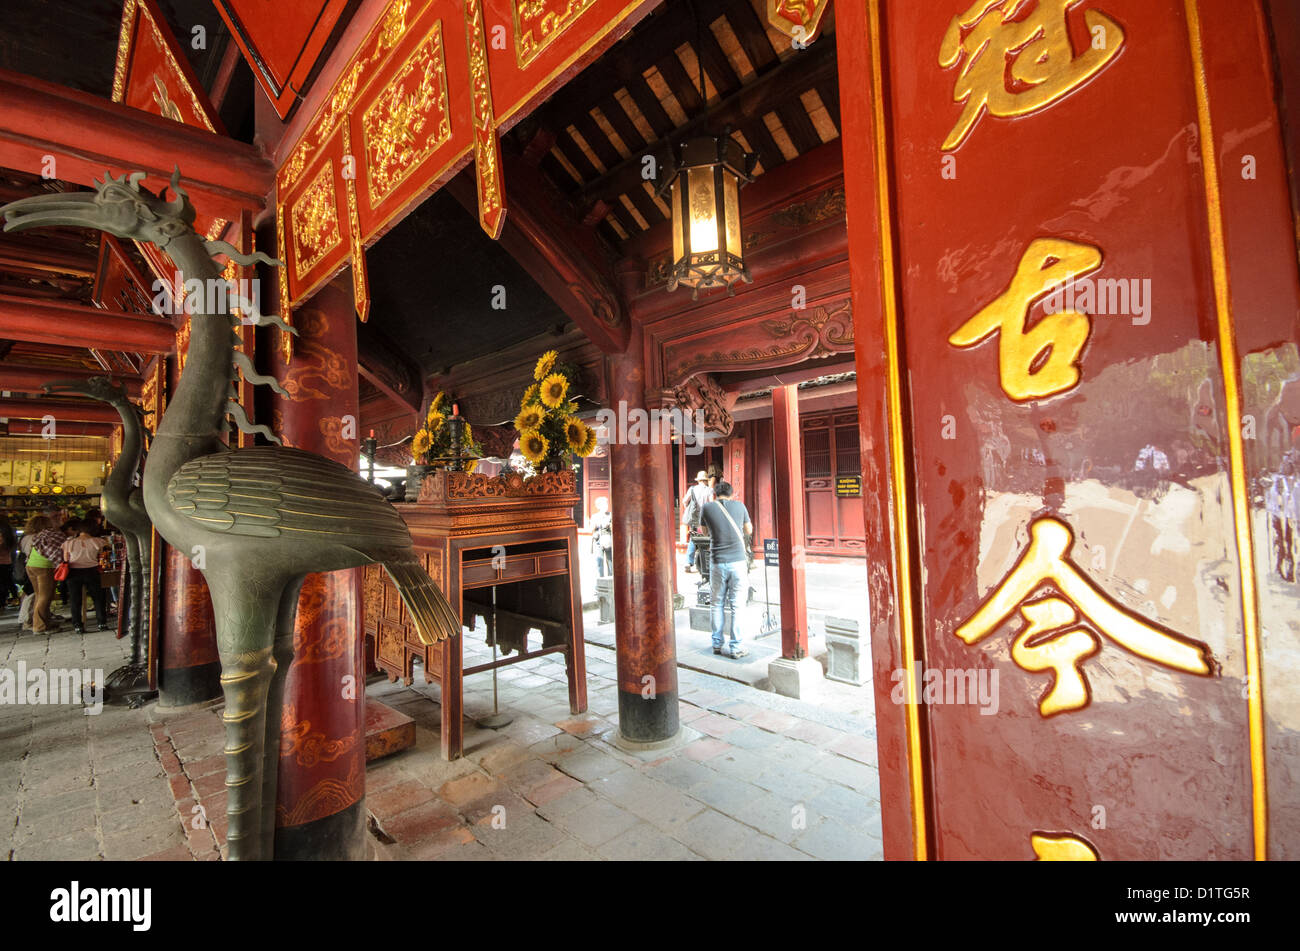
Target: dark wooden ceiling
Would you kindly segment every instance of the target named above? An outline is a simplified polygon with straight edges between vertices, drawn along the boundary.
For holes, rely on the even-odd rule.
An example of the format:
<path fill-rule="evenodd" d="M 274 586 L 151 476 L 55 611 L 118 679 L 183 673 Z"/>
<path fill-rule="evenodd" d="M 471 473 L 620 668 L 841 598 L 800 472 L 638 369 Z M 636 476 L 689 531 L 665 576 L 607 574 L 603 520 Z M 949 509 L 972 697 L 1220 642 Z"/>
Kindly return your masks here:
<path fill-rule="evenodd" d="M 839 136 L 839 104 L 834 45 L 833 6 L 816 40 L 801 50 L 766 22 L 766 0 L 670 0 L 511 132 L 512 145 L 522 151 L 550 143 L 540 166 L 588 221 L 597 221 L 601 236 L 617 245 L 668 219 L 670 211 L 641 173 L 643 156 L 652 153 L 666 160 L 669 145 L 699 131 L 719 134 L 730 128 L 739 145 L 758 155 L 758 175 Z M 700 94 L 699 64 L 704 70 L 704 98 Z"/>
<path fill-rule="evenodd" d="M 366 252 L 372 297 L 370 328 L 384 334 L 395 350 L 413 360 L 427 376 L 458 363 L 489 354 L 538 335 L 554 332 L 569 319 L 511 255 L 483 232 L 476 217 L 465 210 L 446 188 L 427 200 Z M 493 306 L 498 286 L 504 293 L 504 308 Z M 460 174 L 474 175 L 472 166 Z"/>

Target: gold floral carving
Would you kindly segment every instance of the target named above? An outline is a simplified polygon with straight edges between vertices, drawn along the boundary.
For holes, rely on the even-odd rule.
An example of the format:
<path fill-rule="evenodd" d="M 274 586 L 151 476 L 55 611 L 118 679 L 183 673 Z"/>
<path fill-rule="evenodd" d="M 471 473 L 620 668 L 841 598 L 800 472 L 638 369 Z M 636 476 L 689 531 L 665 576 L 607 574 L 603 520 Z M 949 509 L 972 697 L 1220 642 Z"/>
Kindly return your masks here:
<path fill-rule="evenodd" d="M 125 85 L 137 0 L 125 0 L 122 15 L 113 82 L 112 98 L 114 102 L 123 102 L 125 93 Z"/>
<path fill-rule="evenodd" d="M 353 275 L 354 306 L 362 323 L 367 321 L 370 302 L 367 272 L 359 219 L 355 180 L 355 176 L 344 176 L 344 186 L 348 209 Z M 342 143 L 345 155 L 353 155 L 352 151 L 349 124 L 344 123 L 342 133 Z"/>
<path fill-rule="evenodd" d="M 531 497 L 576 494 L 575 474 L 569 470 L 553 473 L 541 473 L 526 479 L 519 472 L 508 472 L 498 476 L 488 476 L 484 474 L 440 470 L 427 477 L 420 493 L 420 501 L 464 500 Z"/>
<path fill-rule="evenodd" d="M 287 266 L 277 267 L 280 296 L 280 317 L 287 324 L 292 324 L 291 305 L 288 280 Z M 286 262 L 285 249 L 285 217 L 283 204 L 277 203 L 277 248 L 279 261 Z M 282 358 L 287 365 L 290 361 L 292 356 L 292 334 L 283 329 L 278 331 L 280 335 Z"/>
<path fill-rule="evenodd" d="M 366 110 L 362 120 L 370 208 L 376 208 L 430 155 L 451 138 L 451 128 L 447 105 L 447 86 L 441 24 L 439 20 L 397 73 L 384 91 Z"/>
<path fill-rule="evenodd" d="M 593 5 L 596 0 L 515 0 L 513 5 L 516 54 L 518 64 L 521 69 L 526 68 L 561 34 L 583 13 Z"/>
<path fill-rule="evenodd" d="M 469 64 L 475 155 L 478 184 L 478 204 L 481 227 L 494 239 L 499 237 L 505 214 L 504 200 L 500 179 L 499 145 L 492 102 L 481 0 L 465 0 L 466 29 Z"/>
<path fill-rule="evenodd" d="M 361 88 L 363 75 L 375 73 L 378 60 L 400 40 L 407 28 L 406 15 L 410 7 L 410 0 L 395 0 L 389 6 L 374 36 L 374 48 L 365 53 L 368 43 L 363 43 L 361 49 L 335 85 L 329 98 L 316 119 L 300 139 L 279 173 L 279 184 L 282 194 L 294 187 L 315 151 L 321 147 L 334 131 L 341 119 L 349 113 Z"/>
<path fill-rule="evenodd" d="M 342 239 L 334 186 L 332 165 L 326 163 L 292 208 L 291 212 L 296 276 L 300 282 L 308 272 L 339 244 Z"/>
<path fill-rule="evenodd" d="M 383 19 L 378 40 L 379 46 L 386 50 L 392 48 L 401 38 L 404 34 L 406 29 L 406 14 L 410 6 L 410 0 L 396 0 L 387 10 Z"/>

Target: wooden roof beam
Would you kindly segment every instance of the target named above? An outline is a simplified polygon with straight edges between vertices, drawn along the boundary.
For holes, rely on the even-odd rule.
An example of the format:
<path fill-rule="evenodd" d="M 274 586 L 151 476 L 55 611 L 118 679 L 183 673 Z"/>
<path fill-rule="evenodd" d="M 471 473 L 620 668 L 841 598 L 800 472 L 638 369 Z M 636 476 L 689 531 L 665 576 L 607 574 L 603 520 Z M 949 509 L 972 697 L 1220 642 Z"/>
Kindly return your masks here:
<path fill-rule="evenodd" d="M 233 220 L 245 209 L 260 213 L 273 186 L 274 169 L 255 147 L 96 96 L 0 68 L 0 102 L 4 102 L 5 118 L 0 131 L 0 166 L 37 173 L 42 170 L 47 154 L 56 157 L 55 178 L 88 186 L 110 169 L 116 174 L 138 170 L 148 173 L 154 189 L 169 181 L 174 166 L 180 166 L 185 189 L 195 207 L 205 214 Z"/>
<path fill-rule="evenodd" d="M 0 399 L 0 418 L 27 420 L 42 420 L 47 416 L 52 416 L 57 424 L 64 422 L 120 423 L 120 416 L 113 407 L 97 401 L 81 400 L 26 399 L 10 397 Z"/>
<path fill-rule="evenodd" d="M 105 372 L 52 366 L 11 365 L 6 363 L 0 363 L 0 391 L 38 395 L 43 393 L 43 384 L 55 379 L 88 379 L 92 377 L 109 375 Z M 138 398 L 142 387 L 142 381 L 137 377 L 116 375 L 114 378 L 122 382 L 131 398 Z"/>
<path fill-rule="evenodd" d="M 68 347 L 104 348 L 110 346 L 114 349 L 150 354 L 169 354 L 175 348 L 175 331 L 170 323 L 162 320 L 113 312 L 86 305 L 47 301 L 12 295 L 0 295 L 0 324 L 6 339 Z"/>

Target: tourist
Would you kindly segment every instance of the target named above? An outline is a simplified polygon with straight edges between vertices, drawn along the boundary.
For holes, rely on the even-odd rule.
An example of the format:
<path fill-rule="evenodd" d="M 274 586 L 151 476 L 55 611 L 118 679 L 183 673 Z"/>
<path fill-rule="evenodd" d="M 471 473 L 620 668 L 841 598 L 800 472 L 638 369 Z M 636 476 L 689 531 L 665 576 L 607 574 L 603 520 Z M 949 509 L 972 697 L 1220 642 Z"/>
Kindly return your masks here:
<path fill-rule="evenodd" d="M 742 503 L 731 498 L 732 486 L 724 480 L 717 483 L 715 500 L 702 505 L 701 519 L 711 539 L 710 553 L 711 557 L 710 572 L 712 615 L 712 644 L 714 653 L 734 658 L 746 656 L 748 651 L 740 642 L 736 615 L 740 596 L 747 590 L 749 537 L 753 530 L 748 511 Z M 728 632 L 730 637 L 724 646 L 724 636 Z"/>
<path fill-rule="evenodd" d="M 700 470 L 696 474 L 695 483 L 688 491 L 683 503 L 682 524 L 687 527 L 688 538 L 685 572 L 690 573 L 695 570 L 694 565 L 696 550 L 696 536 L 700 533 L 701 515 L 704 505 L 714 500 L 714 491 L 709 484 L 710 478 L 707 472 Z"/>
<path fill-rule="evenodd" d="M 92 597 L 99 631 L 107 630 L 105 592 L 100 581 L 99 560 L 101 550 L 108 544 L 107 539 L 91 535 L 94 526 L 88 521 L 79 520 L 70 523 L 66 528 L 68 537 L 62 546 L 62 556 L 69 566 L 68 578 L 69 602 L 71 609 L 71 618 L 75 633 L 84 634 L 84 600 L 87 593 Z"/>
<path fill-rule="evenodd" d="M 51 610 L 54 594 L 54 569 L 62 559 L 62 545 L 66 537 L 55 528 L 51 519 L 46 515 L 32 517 L 25 526 L 22 546 L 27 559 L 26 570 L 33 587 L 34 597 L 32 605 L 31 630 L 38 634 L 57 630 L 60 625 Z"/>
<path fill-rule="evenodd" d="M 1265 509 L 1271 523 L 1274 558 L 1274 569 L 1283 580 L 1291 580 L 1293 575 L 1293 541 L 1287 518 L 1287 511 L 1291 493 L 1285 476 L 1280 472 L 1276 472 L 1273 476 L 1265 497 Z"/>
<path fill-rule="evenodd" d="M 17 548 L 17 538 L 6 516 L 0 515 L 0 611 L 5 610 L 11 600 L 16 599 L 17 591 L 13 575 L 13 556 Z"/>
<path fill-rule="evenodd" d="M 595 512 L 592 517 L 592 547 L 597 563 L 597 576 L 601 578 L 608 577 L 612 574 L 612 516 L 609 511 L 609 500 L 602 496 L 595 500 Z"/>

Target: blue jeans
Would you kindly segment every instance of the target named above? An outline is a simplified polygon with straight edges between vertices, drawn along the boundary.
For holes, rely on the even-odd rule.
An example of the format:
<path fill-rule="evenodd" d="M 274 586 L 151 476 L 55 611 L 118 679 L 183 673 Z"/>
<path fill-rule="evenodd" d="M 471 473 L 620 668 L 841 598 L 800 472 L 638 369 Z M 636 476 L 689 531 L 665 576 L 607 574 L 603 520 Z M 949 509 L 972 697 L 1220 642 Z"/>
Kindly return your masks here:
<path fill-rule="evenodd" d="M 740 646 L 740 640 L 736 628 L 737 598 L 746 591 L 748 570 L 746 561 L 727 563 L 713 563 L 710 570 L 712 614 L 712 646 L 716 649 L 724 649 L 730 652 Z M 724 636 L 730 634 L 729 642 L 724 646 Z"/>
<path fill-rule="evenodd" d="M 696 550 L 694 529 L 688 530 L 688 541 L 685 554 L 687 566 L 692 566 L 694 563 Z"/>

